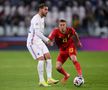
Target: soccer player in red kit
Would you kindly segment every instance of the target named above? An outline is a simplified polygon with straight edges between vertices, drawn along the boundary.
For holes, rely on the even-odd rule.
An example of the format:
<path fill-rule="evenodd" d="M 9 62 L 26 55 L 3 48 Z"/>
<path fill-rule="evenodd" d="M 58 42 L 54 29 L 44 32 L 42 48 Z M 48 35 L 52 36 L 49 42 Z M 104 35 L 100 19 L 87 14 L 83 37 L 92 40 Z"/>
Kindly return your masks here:
<path fill-rule="evenodd" d="M 64 70 L 62 66 L 69 57 L 72 61 L 74 65 L 79 77 L 83 78 L 82 76 L 82 72 L 79 62 L 77 60 L 77 56 L 76 58 L 77 52 L 76 46 L 82 47 L 80 46 L 82 46 L 77 33 L 75 32 L 74 28 L 71 28 L 67 27 L 66 22 L 66 20 L 62 20 L 64 19 L 60 20 L 59 19 L 58 28 L 54 29 L 50 34 L 48 37 L 51 41 L 51 42 L 55 41 L 59 49 L 59 53 L 56 64 L 56 68 L 58 72 L 64 75 L 64 77 L 61 81 L 64 85 L 70 76 L 70 74 L 69 74 Z M 74 42 L 73 38 L 74 36 L 76 40 L 75 42 Z M 77 44 L 74 43 L 76 42 L 77 40 Z"/>

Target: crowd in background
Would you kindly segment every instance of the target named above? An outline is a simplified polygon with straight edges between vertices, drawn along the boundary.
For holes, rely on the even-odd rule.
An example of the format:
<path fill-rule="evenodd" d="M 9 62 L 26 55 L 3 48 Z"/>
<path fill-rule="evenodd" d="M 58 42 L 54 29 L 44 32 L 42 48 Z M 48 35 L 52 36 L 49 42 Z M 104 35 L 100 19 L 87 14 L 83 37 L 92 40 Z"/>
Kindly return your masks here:
<path fill-rule="evenodd" d="M 79 34 L 81 36 L 91 36 L 96 37 L 107 38 L 108 36 L 108 0 L 44 0 L 48 6 L 49 8 L 49 12 L 46 18 L 46 30 L 45 34 L 48 35 L 52 29 L 53 28 L 57 26 L 57 21 L 60 19 L 66 19 L 67 21 L 67 25 L 69 26 L 73 26 Z M 30 21 L 33 15 L 35 15 L 37 12 L 37 8 L 40 3 L 40 0 L 0 0 L 0 36 L 26 36 L 27 34 L 30 23 Z"/>

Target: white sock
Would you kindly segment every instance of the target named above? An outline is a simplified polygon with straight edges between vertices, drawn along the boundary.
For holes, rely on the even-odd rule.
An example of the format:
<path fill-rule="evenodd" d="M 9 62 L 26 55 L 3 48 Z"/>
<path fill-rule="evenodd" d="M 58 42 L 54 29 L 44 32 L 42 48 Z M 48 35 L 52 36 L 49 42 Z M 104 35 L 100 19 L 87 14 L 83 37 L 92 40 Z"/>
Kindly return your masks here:
<path fill-rule="evenodd" d="M 51 59 L 47 59 L 46 62 L 46 67 L 47 79 L 50 78 L 52 78 L 52 64 Z"/>
<path fill-rule="evenodd" d="M 37 70 L 38 70 L 39 80 L 40 82 L 44 81 L 44 74 L 43 76 L 44 72 L 44 62 L 45 61 L 42 60 L 38 61 Z"/>

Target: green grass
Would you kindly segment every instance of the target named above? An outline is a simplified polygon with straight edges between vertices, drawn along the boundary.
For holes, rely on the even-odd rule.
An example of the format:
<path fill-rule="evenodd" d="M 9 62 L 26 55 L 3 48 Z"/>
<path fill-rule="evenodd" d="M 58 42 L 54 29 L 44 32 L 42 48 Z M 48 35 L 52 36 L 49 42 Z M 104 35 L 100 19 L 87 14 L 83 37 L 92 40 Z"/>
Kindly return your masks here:
<path fill-rule="evenodd" d="M 76 72 L 72 63 L 69 59 L 63 66 L 71 75 L 71 76 L 68 81 L 66 85 L 64 86 L 60 83 L 56 85 L 54 85 L 50 87 L 39 87 L 38 84 L 38 79 L 37 70 L 36 68 L 37 62 L 33 60 L 31 56 L 28 51 L 0 51 L 0 90 L 44 90 L 65 90 L 108 90 L 108 56 L 108 52 L 79 52 L 78 55 L 78 59 L 82 67 L 83 73 L 85 79 L 85 83 L 83 86 L 79 87 L 78 88 L 73 85 L 73 79 L 76 75 Z M 61 79 L 63 76 L 56 71 L 55 68 L 55 63 L 58 51 L 55 52 L 51 52 L 52 57 L 53 61 L 53 77 L 57 79 Z"/>

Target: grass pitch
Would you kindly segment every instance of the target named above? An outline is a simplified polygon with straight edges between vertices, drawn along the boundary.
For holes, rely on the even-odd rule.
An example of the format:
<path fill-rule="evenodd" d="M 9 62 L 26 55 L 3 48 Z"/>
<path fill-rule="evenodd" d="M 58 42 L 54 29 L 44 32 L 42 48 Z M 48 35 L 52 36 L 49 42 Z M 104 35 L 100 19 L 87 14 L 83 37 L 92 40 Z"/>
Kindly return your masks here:
<path fill-rule="evenodd" d="M 39 87 L 38 84 L 37 66 L 37 62 L 33 60 L 33 59 L 28 51 L 0 51 L 0 90 L 108 90 L 108 52 L 84 52 L 82 51 L 78 53 L 78 61 L 80 62 L 83 72 L 84 77 L 85 79 L 85 83 L 83 86 L 79 87 L 75 87 L 73 84 L 73 79 L 76 75 L 76 72 L 74 67 L 71 61 L 69 60 L 67 60 L 67 61 L 63 66 L 67 72 L 71 74 L 71 76 L 67 82 L 68 83 L 64 86 L 60 83 L 56 84 L 58 85 L 53 85 L 50 87 Z M 55 63 L 58 51 L 51 51 L 51 53 L 53 61 L 53 77 L 57 79 L 61 79 L 63 76 L 56 71 L 55 68 Z"/>

